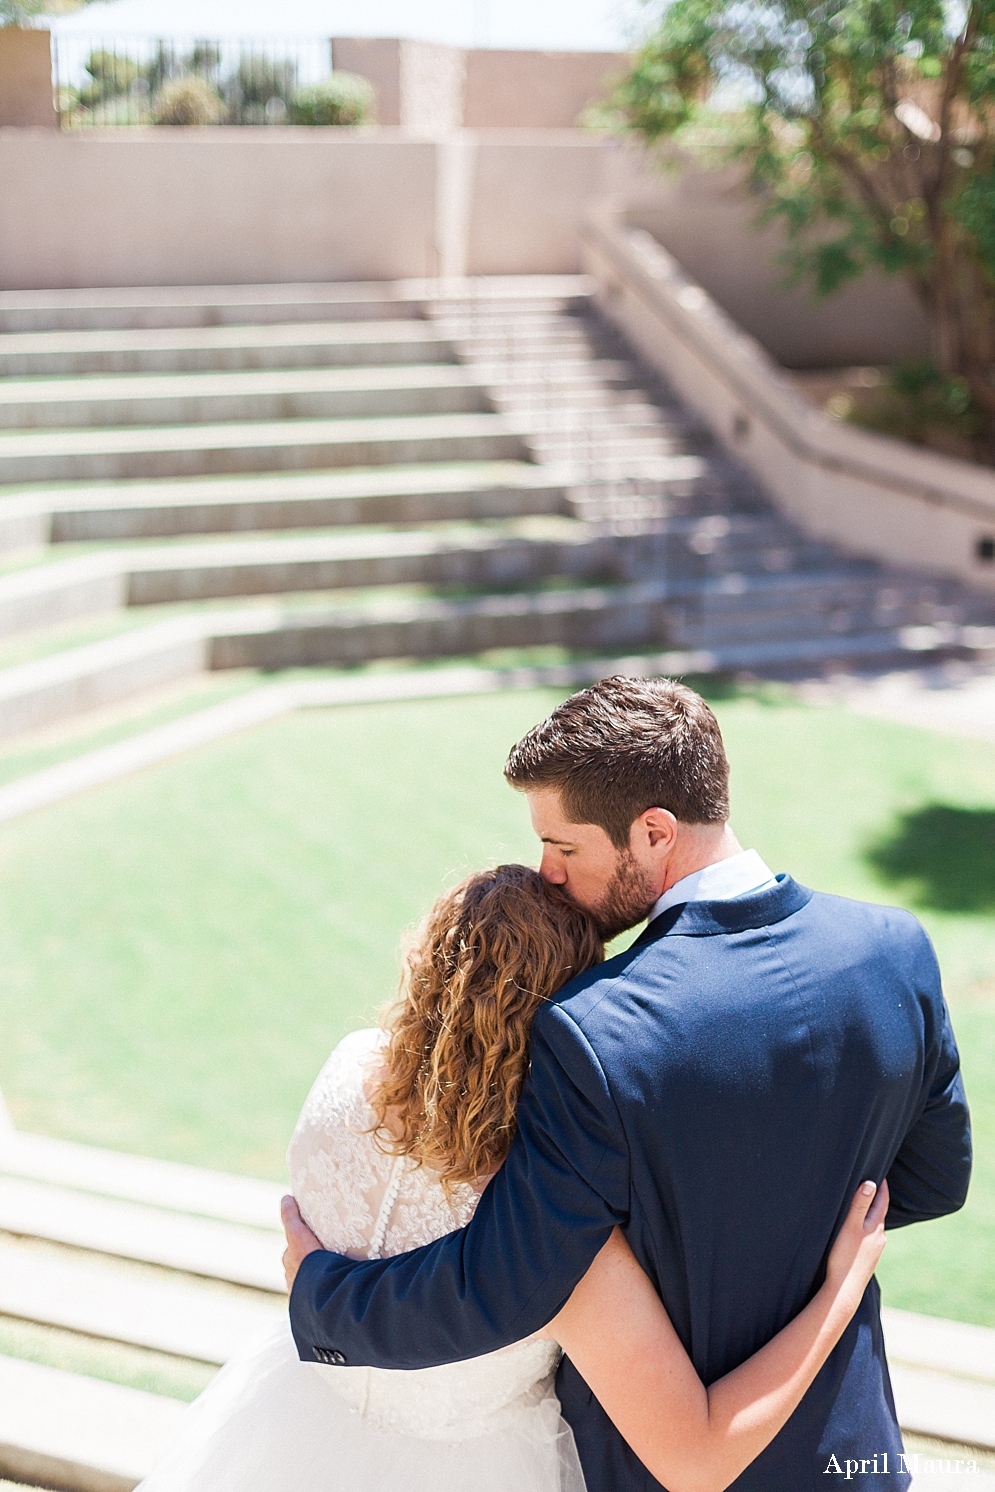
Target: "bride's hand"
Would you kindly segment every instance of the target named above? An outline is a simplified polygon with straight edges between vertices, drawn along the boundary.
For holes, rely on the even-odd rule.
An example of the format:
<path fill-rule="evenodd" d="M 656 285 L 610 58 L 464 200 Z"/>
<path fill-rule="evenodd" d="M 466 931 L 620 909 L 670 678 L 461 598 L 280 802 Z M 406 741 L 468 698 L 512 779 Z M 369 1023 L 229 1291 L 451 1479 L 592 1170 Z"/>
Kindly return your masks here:
<path fill-rule="evenodd" d="M 304 1257 L 322 1248 L 321 1243 L 303 1220 L 294 1196 L 287 1195 L 281 1199 L 281 1214 L 288 1245 L 283 1255 L 283 1263 L 288 1294 L 292 1291 L 297 1272 Z"/>
<path fill-rule="evenodd" d="M 884 1225 L 889 1203 L 889 1192 L 886 1180 L 877 1189 L 872 1181 L 864 1181 L 858 1189 L 853 1199 L 846 1219 L 832 1246 L 827 1260 L 826 1287 L 852 1310 L 856 1308 L 877 1267 L 886 1242 Z"/>

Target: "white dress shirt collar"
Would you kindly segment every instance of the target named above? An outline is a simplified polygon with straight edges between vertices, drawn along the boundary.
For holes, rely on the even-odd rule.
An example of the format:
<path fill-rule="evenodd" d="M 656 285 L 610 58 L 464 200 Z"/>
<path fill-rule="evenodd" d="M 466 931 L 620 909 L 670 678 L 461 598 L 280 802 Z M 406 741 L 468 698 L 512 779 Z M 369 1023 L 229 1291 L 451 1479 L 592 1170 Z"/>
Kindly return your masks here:
<path fill-rule="evenodd" d="M 706 866 L 678 881 L 661 896 L 650 913 L 648 920 L 652 920 L 672 906 L 695 901 L 719 901 L 731 899 L 774 885 L 776 878 L 757 852 L 751 849 Z"/>

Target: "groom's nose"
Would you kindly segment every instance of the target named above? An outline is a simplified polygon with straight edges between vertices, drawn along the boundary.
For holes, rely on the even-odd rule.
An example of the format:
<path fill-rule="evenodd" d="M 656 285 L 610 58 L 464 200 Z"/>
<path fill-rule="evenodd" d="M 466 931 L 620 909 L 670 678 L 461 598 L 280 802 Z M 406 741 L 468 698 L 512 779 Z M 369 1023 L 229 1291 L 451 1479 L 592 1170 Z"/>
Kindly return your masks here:
<path fill-rule="evenodd" d="M 558 885 L 564 885 L 567 880 L 567 872 L 561 853 L 547 846 L 543 851 L 540 866 L 540 873 L 545 880 L 551 884 Z"/>

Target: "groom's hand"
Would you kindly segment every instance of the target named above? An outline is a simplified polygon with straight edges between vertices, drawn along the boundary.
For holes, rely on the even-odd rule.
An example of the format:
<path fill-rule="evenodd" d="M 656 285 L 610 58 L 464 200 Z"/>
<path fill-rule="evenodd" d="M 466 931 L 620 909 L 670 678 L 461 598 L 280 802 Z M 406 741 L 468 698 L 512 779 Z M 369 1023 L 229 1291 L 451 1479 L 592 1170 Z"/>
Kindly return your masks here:
<path fill-rule="evenodd" d="M 309 1254 L 322 1248 L 318 1239 L 302 1219 L 295 1199 L 289 1195 L 283 1197 L 281 1203 L 281 1214 L 288 1245 L 282 1260 L 284 1268 L 288 1293 L 291 1291 L 302 1260 Z"/>

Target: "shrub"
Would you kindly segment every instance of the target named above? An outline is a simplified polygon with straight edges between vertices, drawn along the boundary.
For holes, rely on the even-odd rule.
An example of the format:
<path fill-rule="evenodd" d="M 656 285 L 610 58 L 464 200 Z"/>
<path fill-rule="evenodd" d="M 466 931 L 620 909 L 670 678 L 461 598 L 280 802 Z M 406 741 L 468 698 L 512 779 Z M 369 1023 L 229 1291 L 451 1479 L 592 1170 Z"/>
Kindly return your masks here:
<path fill-rule="evenodd" d="M 128 93 L 134 83 L 141 78 L 142 71 L 139 64 L 126 57 L 104 50 L 97 50 L 91 53 L 85 65 L 92 81 L 79 91 L 79 101 L 84 107 L 93 108 L 102 101 Z"/>
<path fill-rule="evenodd" d="M 190 75 L 165 83 L 154 100 L 152 115 L 154 123 L 161 125 L 190 126 L 219 124 L 225 113 L 224 102 L 206 80 L 200 77 Z"/>
<path fill-rule="evenodd" d="M 360 76 L 344 72 L 336 72 L 327 80 L 295 90 L 290 99 L 290 121 L 295 124 L 314 126 L 352 126 L 372 121 L 375 110 L 375 92 L 368 80 Z"/>
<path fill-rule="evenodd" d="M 249 53 L 241 56 L 235 73 L 225 88 L 229 98 L 229 123 L 244 125 L 262 125 L 279 121 L 286 117 L 288 101 L 296 83 L 296 65 L 292 59 L 273 59 L 265 55 Z"/>
<path fill-rule="evenodd" d="M 983 409 L 977 403 L 966 380 L 955 375 L 942 374 L 931 361 L 894 366 L 876 383 L 836 397 L 834 406 L 829 412 L 848 421 L 915 444 L 920 444 L 962 459 L 995 464 L 995 454 Z"/>

